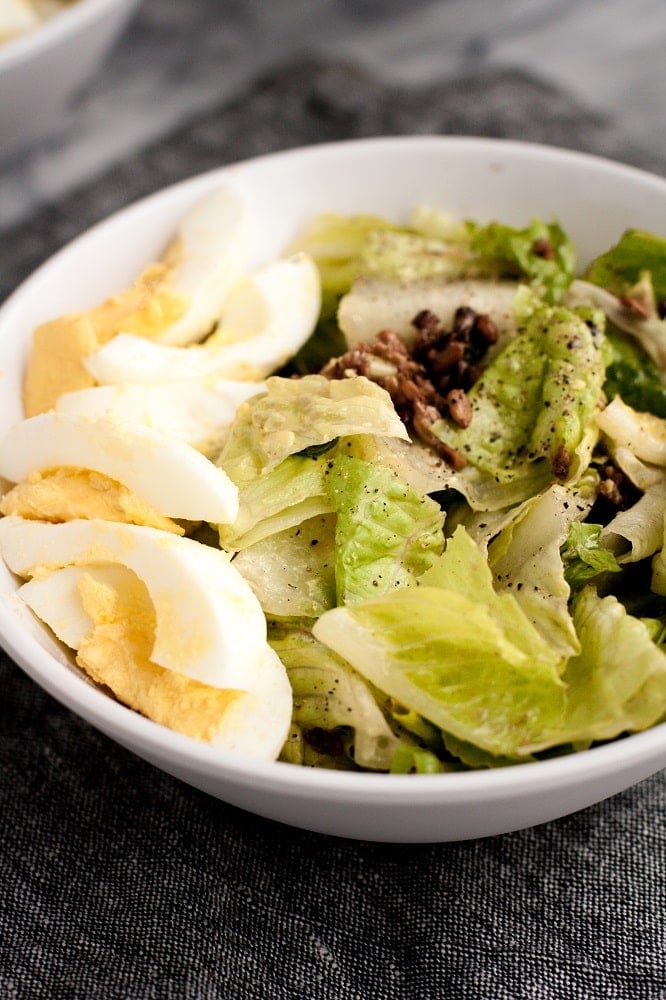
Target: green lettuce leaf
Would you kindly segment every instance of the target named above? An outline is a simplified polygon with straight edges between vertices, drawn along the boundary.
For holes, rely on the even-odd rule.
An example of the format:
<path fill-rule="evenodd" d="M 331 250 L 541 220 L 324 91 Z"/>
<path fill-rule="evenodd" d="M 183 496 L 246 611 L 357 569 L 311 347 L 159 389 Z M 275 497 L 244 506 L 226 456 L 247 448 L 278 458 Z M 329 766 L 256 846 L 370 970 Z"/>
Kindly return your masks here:
<path fill-rule="evenodd" d="M 570 524 L 568 534 L 561 553 L 564 566 L 564 578 L 575 596 L 585 585 L 602 574 L 619 572 L 621 568 L 612 552 L 601 544 L 602 525 L 574 521 Z"/>
<path fill-rule="evenodd" d="M 233 525 L 223 524 L 218 526 L 219 540 L 222 547 L 228 550 L 238 551 L 253 545 L 273 535 L 290 529 L 311 518 L 331 513 L 333 509 L 326 490 L 327 457 L 313 458 L 295 455 L 289 457 L 265 475 L 250 480 L 239 487 L 239 513 Z"/>
<path fill-rule="evenodd" d="M 569 608 L 570 589 L 560 551 L 571 526 L 586 517 L 592 507 L 596 494 L 596 478 L 590 475 L 575 487 L 556 484 L 523 504 L 512 519 L 505 525 L 489 546 L 488 557 L 497 588 L 501 591 L 509 590 L 528 618 L 538 630 L 551 649 L 556 650 L 565 658 L 580 650 Z"/>
<path fill-rule="evenodd" d="M 362 376 L 332 381 L 318 374 L 300 378 L 270 377 L 266 382 L 266 392 L 251 398 L 239 407 L 227 441 L 217 462 L 238 486 L 272 470 L 289 456 L 333 441 L 338 437 L 359 434 L 380 434 L 409 440 L 409 436 L 395 409 L 390 396 L 383 388 Z"/>
<path fill-rule="evenodd" d="M 559 677 L 560 662 L 525 616 L 510 594 L 496 595 L 482 553 L 470 564 L 471 544 L 462 531 L 417 586 L 393 591 L 383 597 L 327 612 L 314 624 L 314 635 L 360 671 L 370 682 L 441 729 L 494 755 L 522 758 L 540 734 L 562 725 L 565 689 Z"/>
<path fill-rule="evenodd" d="M 553 668 L 559 671 L 570 649 L 560 641 L 552 642 L 554 629 L 544 624 L 554 613 L 546 601 L 536 607 L 528 602 L 525 607 L 521 602 L 521 576 L 533 593 L 532 580 L 537 578 L 546 589 L 557 590 L 557 578 L 554 587 L 548 579 L 550 548 L 547 537 L 541 536 L 545 552 L 542 565 L 534 566 L 534 555 L 542 556 L 535 546 L 526 545 L 523 538 L 511 536 L 496 559 L 500 567 L 499 574 L 491 559 L 487 560 L 482 551 L 463 527 L 459 526 L 447 541 L 444 553 L 420 578 L 419 585 L 439 587 L 448 593 L 454 592 L 466 597 L 470 597 L 481 603 L 514 645 L 535 661 L 541 662 L 547 670 Z M 531 524 L 541 526 L 546 518 L 535 517 Z"/>
<path fill-rule="evenodd" d="M 296 526 L 273 534 L 243 549 L 234 557 L 234 566 L 250 584 L 265 613 L 274 617 L 315 618 L 336 604 L 335 573 L 335 514 L 325 514 L 304 521 Z"/>
<path fill-rule="evenodd" d="M 614 553 L 619 563 L 635 563 L 653 555 L 660 549 L 663 543 L 663 527 L 666 510 L 666 480 L 650 485 L 635 504 L 625 510 L 621 510 L 601 531 L 601 542 Z"/>
<path fill-rule="evenodd" d="M 300 753 L 302 763 L 306 763 L 305 756 L 313 749 L 330 748 L 328 766 L 348 766 L 349 760 L 364 768 L 389 771 L 395 752 L 402 745 L 410 745 L 410 741 L 403 740 L 394 733 L 378 703 L 377 694 L 353 668 L 329 649 L 319 643 L 307 629 L 297 623 L 282 623 L 270 622 L 268 635 L 269 643 L 285 665 L 292 688 L 294 701 L 292 722 L 296 728 L 287 742 L 282 758 L 293 760 Z M 320 731 L 333 734 L 335 738 L 317 739 Z"/>
<path fill-rule="evenodd" d="M 340 356 L 347 349 L 346 340 L 337 323 L 337 312 L 340 299 L 350 288 L 362 269 L 362 252 L 370 233 L 402 229 L 385 219 L 372 215 L 345 216 L 333 213 L 317 215 L 298 236 L 289 249 L 290 253 L 305 251 L 312 256 L 319 270 L 322 290 L 322 302 L 318 324 L 311 337 L 285 368 L 281 374 L 303 374 L 319 371 L 330 358 Z"/>
<path fill-rule="evenodd" d="M 575 601 L 574 621 L 581 645 L 581 653 L 569 661 L 563 678 L 567 686 L 567 705 L 564 723 L 531 748 L 537 750 L 562 743 L 572 743 L 582 748 L 596 741 L 612 739 L 624 733 L 640 731 L 658 723 L 666 714 L 666 653 L 653 643 L 650 632 L 644 623 L 628 614 L 622 604 L 613 596 L 599 597 L 593 587 L 587 586 Z"/>
<path fill-rule="evenodd" d="M 369 234 L 361 254 L 360 273 L 363 277 L 373 277 L 388 280 L 397 284 L 404 284 L 437 278 L 445 282 L 468 277 L 495 277 L 497 269 L 489 267 L 477 258 L 470 250 L 469 242 L 464 243 L 458 242 L 450 243 L 440 239 L 410 232 L 376 230 Z"/>
<path fill-rule="evenodd" d="M 547 460 L 557 478 L 566 478 L 573 456 L 583 440 L 592 416 L 600 404 L 604 377 L 603 338 L 596 325 L 566 308 L 541 305 L 531 299 L 525 311 L 525 324 L 518 336 L 492 361 L 468 394 L 472 407 L 472 419 L 468 428 L 460 428 L 448 420 L 438 421 L 432 428 L 440 439 L 463 452 L 473 466 L 494 476 L 499 484 L 520 479 L 531 463 Z"/>
<path fill-rule="evenodd" d="M 604 393 L 609 400 L 619 394 L 624 402 L 636 410 L 650 412 L 662 418 L 666 418 L 666 388 L 658 365 L 635 339 L 610 327 L 606 329 L 606 342 L 611 354 L 606 369 L 606 379 L 604 385 Z"/>
<path fill-rule="evenodd" d="M 496 222 L 485 225 L 471 224 L 471 251 L 489 264 L 494 262 L 498 271 L 505 276 L 514 275 L 527 281 L 537 295 L 552 304 L 558 300 L 574 278 L 576 266 L 576 256 L 573 244 L 559 224 L 555 222 L 548 224 L 539 219 L 534 219 L 527 227 L 520 229 Z"/>
<path fill-rule="evenodd" d="M 323 313 L 329 312 L 334 315 L 339 297 L 347 291 L 362 269 L 363 253 L 372 234 L 384 232 L 401 232 L 405 229 L 377 215 L 345 215 L 333 213 L 323 213 L 314 217 L 305 229 L 300 232 L 289 249 L 289 253 L 305 251 L 313 258 L 319 270 L 322 283 Z"/>
<path fill-rule="evenodd" d="M 335 546 L 335 570 L 338 604 L 352 604 L 371 596 L 378 596 L 397 587 L 407 586 L 428 567 L 442 550 L 444 514 L 437 502 L 414 489 L 388 469 L 352 456 L 342 455 L 331 463 L 326 481 L 328 495 L 337 515 Z"/>
<path fill-rule="evenodd" d="M 618 295 L 626 294 L 641 278 L 642 273 L 649 272 L 655 298 L 660 301 L 666 298 L 666 239 L 651 232 L 635 229 L 627 229 L 616 245 L 598 257 L 588 266 L 585 276 L 587 280 L 609 290 Z"/>
<path fill-rule="evenodd" d="M 443 763 L 433 752 L 421 747 L 402 744 L 396 750 L 393 756 L 390 768 L 390 773 L 403 774 L 409 773 L 424 774 L 441 773 L 447 769 Z"/>

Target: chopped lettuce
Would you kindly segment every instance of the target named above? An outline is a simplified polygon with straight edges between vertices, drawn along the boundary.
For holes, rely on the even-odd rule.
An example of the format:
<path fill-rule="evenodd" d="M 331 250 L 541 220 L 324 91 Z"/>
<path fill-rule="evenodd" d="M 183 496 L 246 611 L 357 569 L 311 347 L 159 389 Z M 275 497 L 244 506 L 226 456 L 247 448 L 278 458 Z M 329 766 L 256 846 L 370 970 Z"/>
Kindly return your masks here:
<path fill-rule="evenodd" d="M 621 568 L 612 552 L 601 544 L 602 525 L 575 521 L 569 525 L 568 535 L 562 549 L 562 557 L 564 568 L 564 577 L 573 594 L 577 594 L 583 587 L 603 574 L 620 572 Z"/>
<path fill-rule="evenodd" d="M 622 447 L 632 452 L 635 457 L 653 465 L 666 467 L 666 420 L 647 412 L 638 412 L 628 405 L 619 397 L 615 397 L 605 408 L 595 415 L 595 422 L 602 432 L 609 440 L 611 448 Z"/>
<path fill-rule="evenodd" d="M 588 267 L 585 275 L 587 280 L 619 295 L 627 294 L 645 272 L 649 273 L 656 301 L 666 300 L 666 239 L 650 232 L 636 229 L 628 229 L 623 234 L 617 244 L 595 259 Z"/>
<path fill-rule="evenodd" d="M 289 456 L 332 441 L 341 436 L 360 434 L 379 434 L 410 440 L 406 429 L 396 412 L 389 394 L 378 385 L 362 376 L 338 380 L 330 380 L 320 375 L 312 375 L 297 379 L 273 377 L 266 380 L 266 392 L 253 397 L 240 406 L 218 463 L 236 484 L 240 485 L 269 472 Z"/>
<path fill-rule="evenodd" d="M 603 322 L 598 316 L 592 321 L 564 307 L 550 307 L 528 297 L 524 303 L 525 324 L 514 340 L 494 359 L 468 393 L 472 408 L 472 420 L 468 427 L 462 429 L 446 418 L 433 424 L 433 432 L 447 444 L 462 451 L 473 466 L 494 476 L 499 484 L 522 479 L 531 464 L 546 462 L 557 479 L 567 478 L 575 452 L 583 440 L 592 416 L 601 403 L 604 375 L 604 362 L 601 346 L 603 338 L 598 329 Z"/>
<path fill-rule="evenodd" d="M 333 508 L 327 494 L 325 483 L 327 471 L 327 456 L 316 458 L 294 455 L 287 458 L 265 475 L 252 479 L 239 488 L 239 512 L 234 524 L 222 524 L 218 526 L 220 543 L 223 548 L 236 551 L 252 546 L 261 540 L 299 525 L 307 519 L 332 512 Z"/>
<path fill-rule="evenodd" d="M 567 487 L 556 484 L 525 503 L 497 535 L 488 548 L 488 560 L 497 586 L 501 591 L 509 590 L 524 612 L 550 646 L 566 658 L 580 649 L 569 609 L 570 588 L 560 550 L 572 527 L 588 514 L 594 502 L 596 480 L 584 480 L 578 487 Z"/>
<path fill-rule="evenodd" d="M 318 268 L 321 280 L 322 300 L 319 321 L 313 334 L 285 369 L 285 374 L 295 373 L 301 375 L 320 370 L 330 358 L 341 355 L 346 349 L 346 341 L 336 319 L 340 299 L 349 290 L 362 269 L 362 252 L 370 233 L 386 231 L 401 231 L 403 227 L 397 226 L 385 219 L 375 215 L 358 215 L 350 216 L 324 212 L 315 218 L 296 238 L 288 252 L 304 251 L 312 256 Z"/>
<path fill-rule="evenodd" d="M 326 612 L 314 625 L 314 636 L 347 660 L 374 685 L 410 707 L 439 728 L 494 755 L 520 757 L 541 733 L 562 724 L 565 689 L 560 679 L 560 659 L 541 638 L 510 594 L 495 594 L 489 570 L 481 553 L 475 556 L 473 545 L 460 528 L 435 566 L 422 577 L 419 586 L 390 592 L 381 598 Z"/>
<path fill-rule="evenodd" d="M 666 319 L 662 318 L 663 307 L 657 308 L 648 272 L 633 291 L 634 294 L 621 297 L 601 287 L 579 279 L 573 282 L 565 298 L 566 304 L 573 308 L 586 304 L 603 310 L 609 325 L 630 336 L 651 359 L 662 373 L 666 368 Z M 626 303 L 633 301 L 639 308 L 632 307 Z"/>
<path fill-rule="evenodd" d="M 639 411 L 648 411 L 662 418 L 666 418 L 666 386 L 658 365 L 642 346 L 628 335 L 609 327 L 606 332 L 606 342 L 610 352 L 610 358 L 607 364 L 604 392 L 609 401 L 619 395 L 626 404 Z"/>
<path fill-rule="evenodd" d="M 325 486 L 337 515 L 335 546 L 335 573 L 338 604 L 352 604 L 371 596 L 378 596 L 397 587 L 407 586 L 430 566 L 443 547 L 443 531 L 444 515 L 438 503 L 414 489 L 389 470 L 358 458 L 342 455 L 331 463 Z"/>
<path fill-rule="evenodd" d="M 445 282 L 462 278 L 479 276 L 498 277 L 470 251 L 469 243 L 454 242 L 450 243 L 440 239 L 408 232 L 377 230 L 369 234 L 361 253 L 360 272 L 362 276 L 380 278 L 399 284 L 403 284 L 435 278 Z"/>
<path fill-rule="evenodd" d="M 402 774 L 408 773 L 425 774 L 441 773 L 446 769 L 442 761 L 433 752 L 421 747 L 402 744 L 396 750 L 393 756 L 390 769 L 391 773 Z"/>
<path fill-rule="evenodd" d="M 377 694 L 351 666 L 316 640 L 306 627 L 296 622 L 279 623 L 273 622 L 269 624 L 269 642 L 286 667 L 294 697 L 292 722 L 295 728 L 283 751 L 283 758 L 293 759 L 295 752 L 306 755 L 309 747 L 320 751 L 328 747 L 328 766 L 347 766 L 350 759 L 358 766 L 375 770 L 390 770 L 396 750 L 403 745 L 411 745 L 412 741 L 406 741 L 394 733 L 378 703 Z M 317 739 L 321 731 L 330 735 L 324 739 Z"/>
<path fill-rule="evenodd" d="M 306 520 L 295 526 L 268 536 L 243 549 L 235 557 L 234 566 L 248 581 L 268 616 L 314 618 L 336 604 L 335 573 L 335 514 L 325 514 Z"/>
<path fill-rule="evenodd" d="M 663 543 L 663 526 L 666 509 L 666 481 L 662 481 L 648 487 L 639 500 L 626 510 L 621 510 L 601 531 L 601 542 L 615 554 L 619 563 L 634 563 L 651 556 L 659 550 Z"/>
<path fill-rule="evenodd" d="M 581 592 L 574 605 L 574 621 L 581 644 L 581 653 L 569 661 L 563 678 L 567 686 L 566 712 L 563 724 L 536 742 L 533 751 L 561 743 L 571 743 L 581 748 L 596 741 L 607 740 L 654 725 L 666 716 L 666 653 L 653 642 L 650 632 L 644 623 L 628 614 L 622 604 L 613 596 L 600 597 L 589 585 Z"/>
<path fill-rule="evenodd" d="M 573 244 L 559 224 L 555 222 L 548 224 L 539 219 L 534 219 L 527 227 L 520 229 L 496 222 L 485 225 L 470 224 L 472 253 L 489 263 L 495 263 L 499 273 L 505 276 L 514 275 L 529 283 L 534 292 L 547 302 L 552 304 L 558 301 L 573 279 L 575 274 L 576 256 Z"/>
<path fill-rule="evenodd" d="M 333 213 L 322 213 L 314 218 L 308 226 L 301 231 L 291 246 L 289 252 L 305 251 L 311 255 L 318 267 L 322 282 L 323 312 L 334 315 L 339 297 L 347 291 L 362 269 L 363 252 L 371 235 L 383 232 L 405 232 L 404 227 L 398 226 L 377 215 L 345 215 Z"/>

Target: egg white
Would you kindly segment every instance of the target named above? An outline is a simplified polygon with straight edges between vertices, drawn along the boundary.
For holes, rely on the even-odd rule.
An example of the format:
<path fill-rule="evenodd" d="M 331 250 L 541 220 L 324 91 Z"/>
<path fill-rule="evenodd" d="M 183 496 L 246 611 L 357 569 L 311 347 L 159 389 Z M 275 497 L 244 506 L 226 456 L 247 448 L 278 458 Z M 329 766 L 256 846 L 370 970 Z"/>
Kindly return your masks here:
<path fill-rule="evenodd" d="M 106 419 L 118 424 L 143 425 L 174 437 L 211 457 L 217 455 L 225 441 L 240 403 L 265 390 L 265 382 L 233 381 L 211 375 L 187 380 L 156 383 L 122 383 L 88 388 L 62 394 L 56 403 L 56 412 L 87 419 Z"/>
<path fill-rule="evenodd" d="M 169 282 L 174 292 L 184 296 L 188 303 L 185 313 L 158 334 L 157 339 L 167 345 L 185 345 L 201 339 L 211 331 L 220 315 L 228 293 L 246 269 L 250 238 L 249 216 L 244 200 L 228 186 L 224 186 L 203 198 L 181 218 L 168 258 L 176 262 Z"/>
<path fill-rule="evenodd" d="M 86 370 L 101 385 L 124 383 L 155 383 L 213 376 L 234 380 L 260 380 L 276 370 L 297 352 L 313 332 L 318 319 L 321 302 L 320 278 L 315 264 L 309 256 L 301 253 L 284 260 L 274 262 L 242 279 L 229 294 L 216 329 L 204 344 L 187 347 L 170 347 L 162 337 L 159 342 L 122 332 L 84 360 Z"/>
<path fill-rule="evenodd" d="M 23 482 L 31 473 L 68 466 L 89 469 L 102 473 L 125 485 L 161 513 L 169 517 L 223 523 L 233 523 L 238 513 L 238 489 L 226 474 L 192 446 L 168 434 L 151 427 L 119 423 L 104 419 L 91 420 L 69 414 L 50 411 L 27 419 L 13 426 L 0 441 L 0 476 L 14 483 Z"/>

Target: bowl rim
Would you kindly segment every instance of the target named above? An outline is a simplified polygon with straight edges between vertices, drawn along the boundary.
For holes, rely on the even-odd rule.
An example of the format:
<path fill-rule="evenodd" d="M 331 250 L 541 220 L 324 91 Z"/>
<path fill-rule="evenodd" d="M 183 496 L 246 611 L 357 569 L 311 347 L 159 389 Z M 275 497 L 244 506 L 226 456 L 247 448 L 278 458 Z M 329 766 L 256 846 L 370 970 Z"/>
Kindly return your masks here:
<path fill-rule="evenodd" d="M 0 44 L 0 74 L 17 65 L 28 62 L 39 55 L 54 48 L 63 40 L 88 26 L 116 9 L 137 5 L 141 0 L 77 0 L 55 14 L 33 29 L 16 37 L 8 39 Z"/>
<path fill-rule="evenodd" d="M 166 728 L 124 706 L 72 669 L 64 666 L 53 675 L 54 656 L 21 624 L 14 607 L 18 600 L 13 593 L 0 598 L 0 644 L 29 677 L 56 700 L 121 745 L 131 746 L 134 753 L 146 751 L 144 759 L 160 759 L 160 768 L 169 757 L 201 774 L 218 775 L 239 786 L 252 781 L 257 788 L 295 792 L 303 796 L 320 791 L 335 799 L 361 795 L 371 802 L 423 804 L 438 800 L 456 803 L 496 800 L 506 796 L 569 785 L 581 770 L 580 781 L 590 781 L 650 759 L 653 774 L 666 766 L 666 723 L 578 752 L 506 767 L 422 775 L 409 775 L 331 770 L 303 767 L 285 762 L 257 760 L 214 748 Z M 654 186 L 666 197 L 666 179 L 642 169 L 590 153 L 521 140 L 467 136 L 418 135 L 414 136 L 384 136 L 318 143 L 255 156 L 225 164 L 175 182 L 131 202 L 86 229 L 48 257 L 8 297 L 0 307 L 0 337 L 5 323 L 46 269 L 56 266 L 60 258 L 94 233 L 161 199 L 168 201 L 177 191 L 210 183 L 213 177 L 255 165 L 306 157 L 315 159 L 354 148 L 402 146 L 459 147 L 529 157 L 541 157 L 593 166 L 597 170 L 619 173 Z M 117 0 L 87 0 L 87 4 L 104 5 Z"/>

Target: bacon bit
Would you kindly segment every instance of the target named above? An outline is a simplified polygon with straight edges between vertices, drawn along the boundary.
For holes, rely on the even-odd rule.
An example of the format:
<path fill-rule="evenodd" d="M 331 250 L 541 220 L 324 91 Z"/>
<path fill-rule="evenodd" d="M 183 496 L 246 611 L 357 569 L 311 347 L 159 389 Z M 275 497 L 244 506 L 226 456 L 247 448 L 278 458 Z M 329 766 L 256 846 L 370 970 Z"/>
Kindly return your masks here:
<path fill-rule="evenodd" d="M 562 480 L 566 478 L 570 468 L 572 459 L 569 451 L 564 445 L 560 445 L 552 461 L 552 470 L 557 479 Z"/>
<path fill-rule="evenodd" d="M 461 469 L 467 464 L 464 455 L 440 441 L 431 431 L 432 423 L 448 416 L 461 428 L 468 427 L 474 414 L 467 392 L 482 373 L 484 359 L 489 347 L 498 340 L 498 330 L 490 316 L 478 313 L 469 306 L 460 306 L 454 314 L 451 330 L 445 329 L 439 317 L 427 308 L 418 312 L 412 321 L 417 333 L 411 348 L 391 329 L 382 329 L 371 343 L 360 343 L 341 357 L 329 361 L 320 372 L 330 379 L 348 378 L 356 374 L 364 375 L 381 386 L 390 394 L 397 412 L 407 426 L 455 470 Z M 373 358 L 388 362 L 390 369 L 373 365 Z"/>
<path fill-rule="evenodd" d="M 439 439 L 433 432 L 431 428 L 433 423 L 440 418 L 440 414 L 436 408 L 425 404 L 417 399 L 414 404 L 414 409 L 412 421 L 415 430 L 419 438 L 426 444 L 455 471 L 461 471 L 466 465 L 466 457 L 458 450 L 451 447 Z"/>
<path fill-rule="evenodd" d="M 472 407 L 469 398 L 463 389 L 453 389 L 446 395 L 445 400 L 451 419 L 462 428 L 468 427 L 472 420 Z"/>
<path fill-rule="evenodd" d="M 551 242 L 545 237 L 541 237 L 534 242 L 532 246 L 532 251 L 535 255 L 547 260 L 555 260 L 556 254 Z"/>
<path fill-rule="evenodd" d="M 650 318 L 650 310 L 646 303 L 637 297 L 626 295 L 620 295 L 619 300 L 624 307 L 630 312 L 644 319 Z"/>

